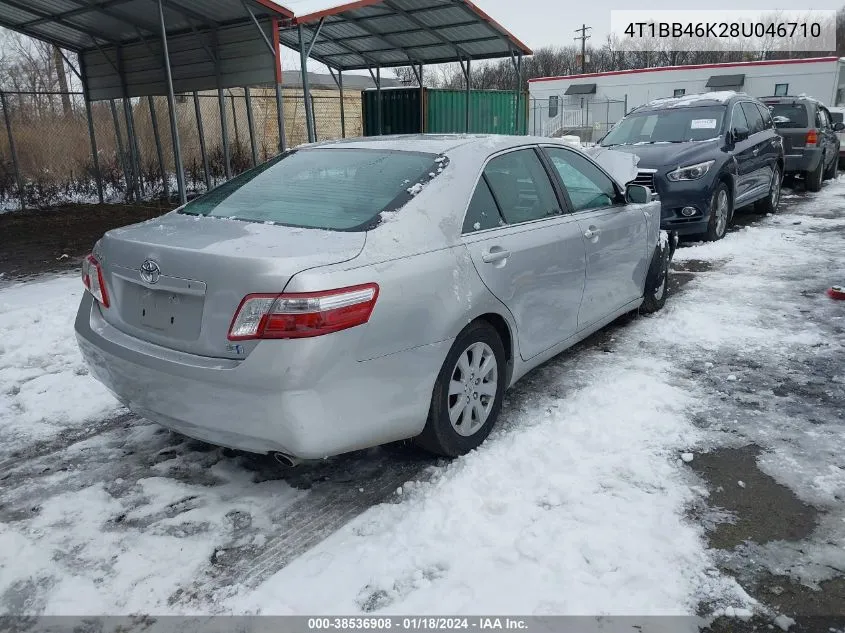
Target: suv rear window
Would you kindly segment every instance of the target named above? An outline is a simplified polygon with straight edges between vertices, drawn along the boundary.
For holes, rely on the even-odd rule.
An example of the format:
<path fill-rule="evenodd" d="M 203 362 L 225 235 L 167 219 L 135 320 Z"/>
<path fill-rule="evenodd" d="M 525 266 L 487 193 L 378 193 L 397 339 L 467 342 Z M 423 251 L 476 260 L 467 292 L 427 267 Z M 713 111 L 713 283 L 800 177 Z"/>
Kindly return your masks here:
<path fill-rule="evenodd" d="M 289 226 L 344 231 L 359 231 L 371 229 L 379 223 L 381 212 L 397 210 L 407 203 L 420 188 L 437 174 L 447 159 L 428 153 L 371 149 L 315 148 L 291 151 L 247 171 L 184 206 L 180 213 L 262 222 L 270 222 Z"/>
<path fill-rule="evenodd" d="M 769 106 L 776 127 L 781 128 L 804 128 L 809 127 L 807 109 L 803 103 L 781 103 L 779 104 L 773 104 Z"/>

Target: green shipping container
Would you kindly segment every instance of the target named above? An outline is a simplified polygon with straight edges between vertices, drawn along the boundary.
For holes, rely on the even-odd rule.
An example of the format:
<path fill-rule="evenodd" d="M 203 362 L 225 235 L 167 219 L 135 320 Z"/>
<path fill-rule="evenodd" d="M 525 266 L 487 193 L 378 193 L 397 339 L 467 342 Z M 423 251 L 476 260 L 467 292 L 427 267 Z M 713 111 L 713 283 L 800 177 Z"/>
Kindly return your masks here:
<path fill-rule="evenodd" d="M 424 133 L 466 133 L 466 91 L 424 88 L 421 104 L 419 88 L 392 88 L 381 91 L 381 117 L 382 121 L 381 134 L 407 134 L 420 133 L 421 117 L 425 122 Z M 515 113 L 516 91 L 474 90 L 470 92 L 470 133 L 509 134 L 524 134 L 526 128 L 527 96 L 524 92 L 520 97 L 519 109 L 520 113 L 518 129 Z M 370 89 L 362 92 L 363 128 L 365 136 L 379 135 L 377 90 Z M 424 117 L 419 114 L 422 106 Z"/>

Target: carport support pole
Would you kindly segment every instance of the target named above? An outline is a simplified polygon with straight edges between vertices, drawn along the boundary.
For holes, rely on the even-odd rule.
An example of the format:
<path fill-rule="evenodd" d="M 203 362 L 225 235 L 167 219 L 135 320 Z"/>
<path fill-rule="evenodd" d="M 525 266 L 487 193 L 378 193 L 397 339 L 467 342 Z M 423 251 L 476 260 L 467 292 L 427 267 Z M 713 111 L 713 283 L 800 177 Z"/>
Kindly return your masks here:
<path fill-rule="evenodd" d="M 419 64 L 419 73 L 418 77 L 419 85 L 420 122 L 420 134 L 425 133 L 425 110 L 423 70 L 423 65 Z"/>
<path fill-rule="evenodd" d="M 130 145 L 129 149 L 135 188 L 135 195 L 136 201 L 140 201 L 143 194 L 143 185 L 141 177 L 140 160 L 140 155 L 134 123 L 134 116 L 132 110 L 131 100 L 128 97 L 123 99 L 124 115 L 126 120 L 127 136 L 127 140 Z"/>
<path fill-rule="evenodd" d="M 465 125 L 467 135 L 470 131 L 470 126 L 471 110 L 470 106 L 471 88 L 471 79 L 470 58 L 466 58 L 466 63 L 465 75 L 466 83 Z"/>
<path fill-rule="evenodd" d="M 226 113 L 224 89 L 218 86 L 218 100 L 221 123 L 221 130 L 224 159 L 224 168 L 227 181 L 232 178 L 228 129 L 228 125 Z"/>
<path fill-rule="evenodd" d="M 198 92 L 194 90 L 193 97 L 198 132 L 201 155 L 203 163 L 204 175 L 204 179 L 207 191 L 211 189 L 211 179 L 206 144 L 204 133 L 204 128 Z"/>
<path fill-rule="evenodd" d="M 522 76 L 522 55 L 520 52 L 517 56 L 517 64 L 516 73 L 517 77 L 516 94 L 515 126 L 514 131 L 516 135 L 520 135 L 520 123 L 521 119 L 520 106 L 521 98 Z"/>
<path fill-rule="evenodd" d="M 284 124 L 284 110 L 282 88 L 281 83 L 277 82 L 275 84 L 275 91 L 277 119 L 279 142 L 278 146 L 279 152 L 284 152 L 286 147 L 286 136 Z"/>
<path fill-rule="evenodd" d="M 225 97 L 222 79 L 222 74 L 217 30 L 212 30 L 212 39 L 215 58 L 215 73 L 218 95 L 218 102 L 220 117 L 220 125 L 222 140 L 223 151 L 224 169 L 225 176 L 227 180 L 231 179 L 232 175 L 228 130 L 228 126 L 225 105 Z"/>
<path fill-rule="evenodd" d="M 98 195 L 99 204 L 104 204 L 104 197 L 101 172 L 100 172 L 98 152 L 96 141 L 95 131 L 89 91 L 87 85 L 87 77 L 86 68 L 83 55 L 79 53 L 78 58 L 80 69 L 80 74 L 83 90 L 83 98 L 85 103 L 88 128 L 92 154 L 92 162 L 95 173 Z"/>
<path fill-rule="evenodd" d="M 127 136 L 127 140 L 129 156 L 129 164 L 132 174 L 132 186 L 136 202 L 140 202 L 142 191 L 140 171 L 139 165 L 140 159 L 134 125 L 134 118 L 132 112 L 131 101 L 129 98 L 125 76 L 125 70 L 123 56 L 121 47 L 116 47 L 117 68 L 121 85 L 122 103 Z"/>
<path fill-rule="evenodd" d="M 380 137 L 383 133 L 382 110 L 381 79 L 380 66 L 376 65 L 376 78 L 377 100 L 377 119 L 378 117 L 377 133 Z"/>
<path fill-rule="evenodd" d="M 315 142 L 314 122 L 312 118 L 313 111 L 312 109 L 310 92 L 307 69 L 307 52 L 304 40 L 304 32 L 301 23 L 298 27 L 298 31 L 300 54 L 300 61 L 306 124 L 308 142 Z"/>
<path fill-rule="evenodd" d="M 18 186 L 21 210 L 25 209 L 25 194 L 18 161 L 17 153 L 8 110 L 8 104 L 5 92 L 0 91 L 0 102 L 2 105 L 5 123 L 7 131 L 11 156 L 16 179 Z"/>
<path fill-rule="evenodd" d="M 148 103 L 150 114 L 151 124 L 156 148 L 157 158 L 159 163 L 164 195 L 166 200 L 170 201 L 169 180 L 165 163 L 158 125 L 153 96 L 148 96 Z"/>
<path fill-rule="evenodd" d="M 116 141 L 120 164 L 123 172 L 128 194 L 131 187 L 130 176 L 126 161 L 120 128 L 119 120 L 115 103 L 112 98 L 109 102 L 115 130 Z"/>
<path fill-rule="evenodd" d="M 252 159 L 252 165 L 257 167 L 258 161 L 258 157 L 254 126 L 254 118 L 250 88 L 245 85 L 244 90 L 248 128 Z"/>
<path fill-rule="evenodd" d="M 342 138 L 346 138 L 345 113 L 345 107 L 344 94 L 343 81 L 342 70 L 338 68 L 338 82 L 340 101 L 340 110 L 341 130 Z"/>
<path fill-rule="evenodd" d="M 175 97 L 172 78 L 172 73 L 170 64 L 163 4 L 162 0 L 158 0 L 158 4 L 161 32 L 162 45 L 165 67 L 168 93 L 167 94 L 171 133 L 173 144 L 174 159 L 179 193 L 180 203 L 185 204 L 187 200 L 179 137 L 175 109 Z"/>

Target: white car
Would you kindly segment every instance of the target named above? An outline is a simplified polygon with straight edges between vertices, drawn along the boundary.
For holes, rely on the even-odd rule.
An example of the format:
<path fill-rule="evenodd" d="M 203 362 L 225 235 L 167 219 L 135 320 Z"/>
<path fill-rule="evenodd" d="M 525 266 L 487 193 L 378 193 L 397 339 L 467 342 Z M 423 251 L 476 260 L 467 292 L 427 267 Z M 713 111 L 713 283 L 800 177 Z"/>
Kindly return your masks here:
<path fill-rule="evenodd" d="M 845 123 L 845 107 L 831 107 L 827 109 L 830 113 L 833 124 L 840 123 Z M 835 133 L 840 142 L 839 158 L 840 168 L 845 168 L 845 130 L 841 131 Z"/>

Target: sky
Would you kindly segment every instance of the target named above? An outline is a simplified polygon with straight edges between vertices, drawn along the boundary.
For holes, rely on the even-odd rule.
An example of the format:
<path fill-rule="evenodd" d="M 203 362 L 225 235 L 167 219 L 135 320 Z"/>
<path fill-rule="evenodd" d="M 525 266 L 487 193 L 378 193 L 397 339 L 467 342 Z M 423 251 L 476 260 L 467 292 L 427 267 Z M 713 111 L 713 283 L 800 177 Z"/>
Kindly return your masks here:
<path fill-rule="evenodd" d="M 631 0 L 593 0 L 583 3 L 565 2 L 550 0 L 521 0 L 517 3 L 512 0 L 474 0 L 478 6 L 532 48 L 551 45 L 562 46 L 574 43 L 575 29 L 584 24 L 592 27 L 590 44 L 600 45 L 610 32 L 610 11 L 615 10 L 633 10 L 638 9 L 663 10 L 692 9 L 713 10 L 728 9 L 759 10 L 766 13 L 779 9 L 799 10 L 839 9 L 843 4 L 843 0 L 795 0 L 773 4 L 771 0 L 708 0 L 706 4 L 679 6 L 678 0 L 650 0 L 638 3 Z M 512 10 L 515 5 L 519 7 L 518 11 Z"/>
<path fill-rule="evenodd" d="M 589 45 L 600 46 L 610 32 L 611 10 L 635 10 L 638 4 L 629 0 L 593 0 L 582 3 L 560 0 L 472 0 L 475 4 L 531 48 L 547 46 L 563 46 L 574 44 L 575 30 L 583 24 L 591 27 Z M 767 13 L 780 9 L 799 10 L 839 9 L 845 0 L 793 0 L 776 5 L 769 0 L 709 0 L 704 6 L 684 6 L 680 8 L 715 10 L 726 9 L 758 10 Z M 298 14 L 337 4 L 343 0 L 276 0 Z M 679 7 L 678 0 L 650 0 L 640 3 L 643 9 L 662 10 L 675 10 Z M 299 69 L 298 53 L 286 50 L 282 60 L 285 69 Z M 326 72 L 325 67 L 317 62 L 309 61 L 308 69 L 314 72 Z"/>

